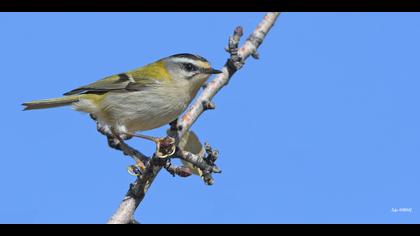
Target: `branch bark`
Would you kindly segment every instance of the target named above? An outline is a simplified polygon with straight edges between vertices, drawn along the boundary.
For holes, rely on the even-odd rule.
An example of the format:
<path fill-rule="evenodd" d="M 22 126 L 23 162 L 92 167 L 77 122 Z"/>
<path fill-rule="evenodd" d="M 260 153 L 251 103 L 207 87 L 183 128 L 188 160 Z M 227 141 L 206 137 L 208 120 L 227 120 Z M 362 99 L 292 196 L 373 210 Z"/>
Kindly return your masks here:
<path fill-rule="evenodd" d="M 177 128 L 176 132 L 169 132 L 169 135 L 175 139 L 177 145 L 194 123 L 204 111 L 215 107 L 211 100 L 229 81 L 235 72 L 241 68 L 249 56 L 258 59 L 257 49 L 261 44 L 269 31 L 275 22 L 280 13 L 275 12 L 271 13 L 267 13 L 252 33 L 245 42 L 242 47 L 238 48 L 240 38 L 243 34 L 242 27 L 238 27 L 234 30 L 234 34 L 229 39 L 228 47 L 225 49 L 229 52 L 230 56 L 222 69 L 222 73 L 218 75 L 204 87 L 204 89 L 195 102 L 183 116 L 179 118 L 175 127 Z M 131 184 L 129 190 L 116 211 L 109 220 L 107 224 L 128 224 L 135 221 L 133 217 L 135 211 L 143 199 L 148 189 L 161 169 L 166 166 L 170 158 L 164 158 L 158 157 L 155 153 L 149 160 L 142 175 L 138 176 L 135 182 Z M 210 166 L 198 155 L 186 152 L 182 150 L 178 150 L 176 154 L 181 158 L 187 159 L 200 165 L 206 173 L 206 178 L 210 178 L 211 171 L 216 172 L 220 171 L 214 166 Z"/>

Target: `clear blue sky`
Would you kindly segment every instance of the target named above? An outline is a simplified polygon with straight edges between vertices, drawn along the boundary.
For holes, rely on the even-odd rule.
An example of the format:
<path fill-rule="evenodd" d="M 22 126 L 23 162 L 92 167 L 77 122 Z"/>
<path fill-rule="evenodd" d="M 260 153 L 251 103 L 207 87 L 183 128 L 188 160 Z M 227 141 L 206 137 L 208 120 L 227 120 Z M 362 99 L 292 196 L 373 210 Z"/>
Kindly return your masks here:
<path fill-rule="evenodd" d="M 261 60 L 248 60 L 245 66 L 215 98 L 216 110 L 205 113 L 193 127 L 202 140 L 206 140 L 220 150 L 219 166 L 224 172 L 215 176 L 215 186 L 205 186 L 199 177 L 174 178 L 164 171 L 159 175 L 136 214 L 136 218 L 143 223 L 420 223 L 420 112 L 419 108 L 420 94 L 420 15 L 416 13 L 286 13 L 281 15 L 260 49 Z M 133 162 L 107 146 L 106 139 L 98 133 L 92 120 L 87 116 L 67 108 L 22 112 L 20 104 L 25 101 L 59 96 L 64 92 L 106 76 L 132 69 L 168 55 L 183 52 L 197 53 L 209 59 L 216 68 L 221 68 L 227 57 L 224 48 L 235 26 L 242 25 L 247 36 L 262 17 L 262 13 L 0 13 L 0 57 L 2 117 L 0 180 L 0 223 L 104 223 L 115 210 L 133 179 L 125 170 Z M 153 152 L 153 144 L 143 140 L 132 140 L 131 144 L 147 153 Z M 412 213 L 393 213 L 391 208 L 412 208 Z M 166 127 L 146 133 L 158 136 L 164 135 Z"/>

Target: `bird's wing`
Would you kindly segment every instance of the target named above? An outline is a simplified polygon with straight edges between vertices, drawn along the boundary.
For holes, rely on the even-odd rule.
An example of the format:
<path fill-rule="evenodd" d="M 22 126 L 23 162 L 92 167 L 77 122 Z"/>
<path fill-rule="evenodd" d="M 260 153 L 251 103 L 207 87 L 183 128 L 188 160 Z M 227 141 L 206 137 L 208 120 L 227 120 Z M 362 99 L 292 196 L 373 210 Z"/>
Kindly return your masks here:
<path fill-rule="evenodd" d="M 143 89 L 155 81 L 152 79 L 140 78 L 134 78 L 132 74 L 126 73 L 122 73 L 116 75 L 110 76 L 103 79 L 87 85 L 77 88 L 66 93 L 63 95 L 70 95 L 84 93 L 100 93 L 112 91 L 138 91 Z"/>

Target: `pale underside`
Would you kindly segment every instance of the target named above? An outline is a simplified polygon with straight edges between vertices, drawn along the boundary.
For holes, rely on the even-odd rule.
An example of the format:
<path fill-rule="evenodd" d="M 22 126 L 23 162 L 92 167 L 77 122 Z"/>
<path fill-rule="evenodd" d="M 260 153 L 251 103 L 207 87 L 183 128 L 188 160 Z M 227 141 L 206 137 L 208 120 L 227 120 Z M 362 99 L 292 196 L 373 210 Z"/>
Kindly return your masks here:
<path fill-rule="evenodd" d="M 80 99 L 80 101 L 73 104 L 74 109 L 94 115 L 97 119 L 99 126 L 107 133 L 111 134 L 111 129 L 120 134 L 127 132 L 131 133 L 153 129 L 169 123 L 174 120 L 185 110 L 191 99 L 186 92 L 182 93 L 176 89 L 164 89 L 164 87 L 156 87 L 152 89 L 146 89 L 141 91 L 119 92 L 115 92 L 111 91 L 106 93 L 104 98 L 98 105 L 88 99 Z"/>

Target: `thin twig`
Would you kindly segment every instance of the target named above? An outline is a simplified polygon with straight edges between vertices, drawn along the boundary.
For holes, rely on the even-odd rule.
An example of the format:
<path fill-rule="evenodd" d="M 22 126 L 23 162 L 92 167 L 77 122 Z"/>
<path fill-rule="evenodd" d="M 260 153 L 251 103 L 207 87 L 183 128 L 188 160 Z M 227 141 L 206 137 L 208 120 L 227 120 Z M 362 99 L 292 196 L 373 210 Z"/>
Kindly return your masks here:
<path fill-rule="evenodd" d="M 221 170 L 219 169 L 214 165 L 209 165 L 203 157 L 199 155 L 194 154 L 190 152 L 181 150 L 179 150 L 176 152 L 176 156 L 184 160 L 193 164 L 204 171 L 207 171 L 215 173 L 221 173 Z"/>

